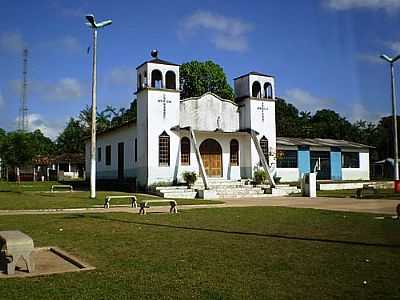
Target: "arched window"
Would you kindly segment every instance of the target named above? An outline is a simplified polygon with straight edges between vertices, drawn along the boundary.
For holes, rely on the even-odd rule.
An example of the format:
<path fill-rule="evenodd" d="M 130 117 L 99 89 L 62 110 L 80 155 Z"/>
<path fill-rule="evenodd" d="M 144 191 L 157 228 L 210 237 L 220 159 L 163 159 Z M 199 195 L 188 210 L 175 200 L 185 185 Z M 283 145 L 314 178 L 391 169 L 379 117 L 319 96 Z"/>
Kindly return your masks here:
<path fill-rule="evenodd" d="M 257 81 L 255 81 L 252 86 L 252 97 L 257 98 L 261 98 L 261 86 L 259 82 Z"/>
<path fill-rule="evenodd" d="M 264 86 L 264 97 L 268 99 L 273 99 L 272 89 L 272 85 L 269 83 L 265 83 Z"/>
<path fill-rule="evenodd" d="M 266 160 L 269 165 L 269 153 L 268 148 L 269 150 L 268 140 L 264 135 L 260 140 L 260 144 L 264 157 Z"/>
<path fill-rule="evenodd" d="M 162 73 L 158 70 L 153 70 L 151 74 L 151 87 L 156 88 L 161 88 L 163 87 L 162 82 Z"/>
<path fill-rule="evenodd" d="M 159 165 L 162 166 L 169 166 L 170 164 L 170 138 L 168 134 L 164 131 L 159 137 Z"/>
<path fill-rule="evenodd" d="M 144 87 L 148 87 L 147 70 L 146 72 L 145 70 L 144 75 L 144 80 L 143 81 Z"/>
<path fill-rule="evenodd" d="M 140 74 L 138 74 L 138 90 L 141 90 L 143 87 L 142 79 L 142 75 Z"/>
<path fill-rule="evenodd" d="M 172 71 L 168 71 L 166 74 L 166 88 L 169 89 L 176 89 L 176 76 L 174 72 Z"/>
<path fill-rule="evenodd" d="M 181 165 L 190 165 L 190 142 L 189 138 L 185 137 L 184 136 L 181 140 Z"/>
<path fill-rule="evenodd" d="M 232 139 L 230 143 L 230 162 L 231 166 L 238 166 L 239 164 L 239 144 L 237 140 L 236 139 Z"/>

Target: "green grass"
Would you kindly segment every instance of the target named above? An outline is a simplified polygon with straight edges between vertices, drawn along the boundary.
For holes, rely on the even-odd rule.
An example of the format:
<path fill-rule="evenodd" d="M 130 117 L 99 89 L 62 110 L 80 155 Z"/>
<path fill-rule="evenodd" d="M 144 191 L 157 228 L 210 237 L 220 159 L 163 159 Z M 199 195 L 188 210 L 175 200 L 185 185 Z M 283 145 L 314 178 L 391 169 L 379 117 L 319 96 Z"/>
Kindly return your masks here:
<path fill-rule="evenodd" d="M 58 184 L 55 182 L 32 182 L 19 184 L 15 183 L 0 182 L 0 210 L 17 210 L 40 209 L 82 208 L 94 207 L 104 204 L 105 195 L 128 195 L 128 193 L 118 192 L 101 191 L 96 193 L 96 199 L 89 199 L 89 192 L 81 191 L 71 193 L 67 191 L 51 193 L 49 191 L 52 184 Z M 209 204 L 215 204 L 224 203 L 221 201 L 193 199 L 176 199 L 178 205 Z M 135 193 L 139 202 L 145 200 L 151 200 L 164 199 L 153 195 L 145 194 Z M 130 205 L 130 199 L 112 199 L 109 206 L 118 205 Z M 151 206 L 164 205 L 168 205 L 165 203 L 152 203 Z"/>
<path fill-rule="evenodd" d="M 88 214 L 5 216 L 0 217 L 0 230 L 19 229 L 32 236 L 37 246 L 58 246 L 95 266 L 95 271 L 57 275 L 33 278 L 0 280 L 1 299 L 368 299 L 400 299 L 400 261 L 400 223 L 390 219 L 376 220 L 373 215 L 288 208 L 242 208 L 208 209 L 184 211 L 176 215 L 162 214 L 150 214 L 143 216 L 135 214 Z"/>
<path fill-rule="evenodd" d="M 400 194 L 394 192 L 394 189 L 378 189 L 376 194 L 374 194 L 370 192 L 365 193 L 363 197 L 363 199 L 388 199 L 399 200 L 400 198 Z M 352 189 L 350 190 L 344 190 L 322 191 L 318 191 L 317 194 L 318 197 L 329 197 L 350 198 L 355 198 L 356 196 L 356 189 Z"/>

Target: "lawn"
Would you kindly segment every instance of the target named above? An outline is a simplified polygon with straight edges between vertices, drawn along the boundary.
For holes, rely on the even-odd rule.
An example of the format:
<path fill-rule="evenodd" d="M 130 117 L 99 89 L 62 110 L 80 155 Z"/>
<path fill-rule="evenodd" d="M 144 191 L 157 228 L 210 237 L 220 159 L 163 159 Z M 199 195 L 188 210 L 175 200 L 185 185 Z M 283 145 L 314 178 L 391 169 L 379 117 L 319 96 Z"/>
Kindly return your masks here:
<path fill-rule="evenodd" d="M 400 261 L 400 223 L 390 219 L 378 220 L 372 215 L 303 209 L 262 207 L 258 208 L 243 208 L 205 209 L 184 211 L 176 215 L 162 214 L 150 214 L 143 216 L 119 213 L 18 216 L 2 216 L 0 220 L 0 230 L 19 229 L 32 236 L 37 246 L 58 246 L 95 266 L 95 271 L 22 279 L 0 280 L 1 299 L 217 299 L 400 299 Z"/>
<path fill-rule="evenodd" d="M 99 206 L 104 204 L 105 195 L 128 195 L 127 193 L 121 192 L 107 192 L 101 191 L 96 193 L 96 199 L 89 199 L 89 192 L 82 191 L 72 192 L 61 192 L 51 193 L 49 192 L 51 185 L 57 183 L 51 182 L 31 182 L 18 184 L 14 183 L 0 182 L 0 210 L 48 209 L 67 208 L 83 208 Z M 176 199 L 178 205 L 205 204 L 213 204 L 224 203 L 222 201 L 191 199 Z M 164 199 L 159 197 L 147 194 L 140 194 L 135 194 L 139 202 L 145 200 Z M 110 205 L 130 205 L 130 199 L 112 199 Z M 152 206 L 161 205 L 166 205 L 166 203 L 152 203 Z"/>

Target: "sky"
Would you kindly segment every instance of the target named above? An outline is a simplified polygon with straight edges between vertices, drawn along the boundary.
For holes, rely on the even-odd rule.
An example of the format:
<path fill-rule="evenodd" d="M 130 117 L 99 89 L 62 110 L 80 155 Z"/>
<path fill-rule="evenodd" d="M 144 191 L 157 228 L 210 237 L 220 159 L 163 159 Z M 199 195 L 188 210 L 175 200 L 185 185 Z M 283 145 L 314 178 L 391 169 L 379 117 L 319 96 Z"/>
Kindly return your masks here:
<path fill-rule="evenodd" d="M 136 67 L 150 58 L 150 51 L 158 48 L 161 58 L 178 64 L 194 60 L 211 60 L 222 66 L 232 86 L 235 77 L 254 71 L 275 75 L 276 94 L 294 105 L 300 110 L 314 112 L 319 109 L 333 109 L 353 122 L 360 120 L 377 121 L 381 117 L 391 113 L 390 83 L 389 65 L 378 58 L 383 53 L 391 56 L 400 54 L 400 0 L 319 0 L 285 1 L 255 0 L 250 1 L 184 0 L 120 1 L 0 0 L 0 113 L 0 127 L 10 131 L 16 129 L 21 97 L 22 63 L 22 48 L 28 48 L 27 98 L 29 130 L 40 129 L 48 136 L 55 139 L 71 117 L 77 117 L 82 109 L 91 103 L 91 69 L 92 57 L 88 50 L 91 43 L 91 31 L 85 24 L 85 14 L 93 13 L 98 21 L 111 18 L 114 24 L 101 30 L 98 37 L 98 87 L 97 91 L 98 109 L 102 110 L 108 105 L 127 108 L 133 99 L 136 86 Z M 395 74 L 399 78 L 400 62 Z"/>

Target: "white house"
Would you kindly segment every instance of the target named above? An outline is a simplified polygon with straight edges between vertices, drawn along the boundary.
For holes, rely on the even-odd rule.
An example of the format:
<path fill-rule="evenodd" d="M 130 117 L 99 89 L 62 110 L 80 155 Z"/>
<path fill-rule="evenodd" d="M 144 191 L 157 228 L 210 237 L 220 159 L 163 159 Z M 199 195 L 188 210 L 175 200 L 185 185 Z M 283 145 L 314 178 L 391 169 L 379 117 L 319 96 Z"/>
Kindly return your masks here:
<path fill-rule="evenodd" d="M 199 97 L 180 99 L 179 65 L 156 58 L 137 66 L 137 119 L 121 126 L 98 134 L 97 139 L 97 179 L 120 179 L 135 178 L 137 183 L 143 187 L 163 182 L 182 182 L 182 173 L 187 170 L 198 172 L 206 188 L 212 178 L 235 180 L 252 178 L 255 168 L 266 168 L 271 184 L 275 185 L 273 175 L 281 177 L 281 181 L 297 181 L 304 173 L 312 171 L 315 165 L 319 166 L 321 179 L 341 180 L 352 179 L 369 179 L 369 147 L 364 145 L 334 140 L 277 138 L 275 116 L 275 80 L 273 76 L 255 72 L 251 72 L 234 79 L 235 93 L 237 97 L 235 101 L 223 99 L 211 93 L 207 93 Z M 90 170 L 90 139 L 86 144 L 86 170 Z"/>

